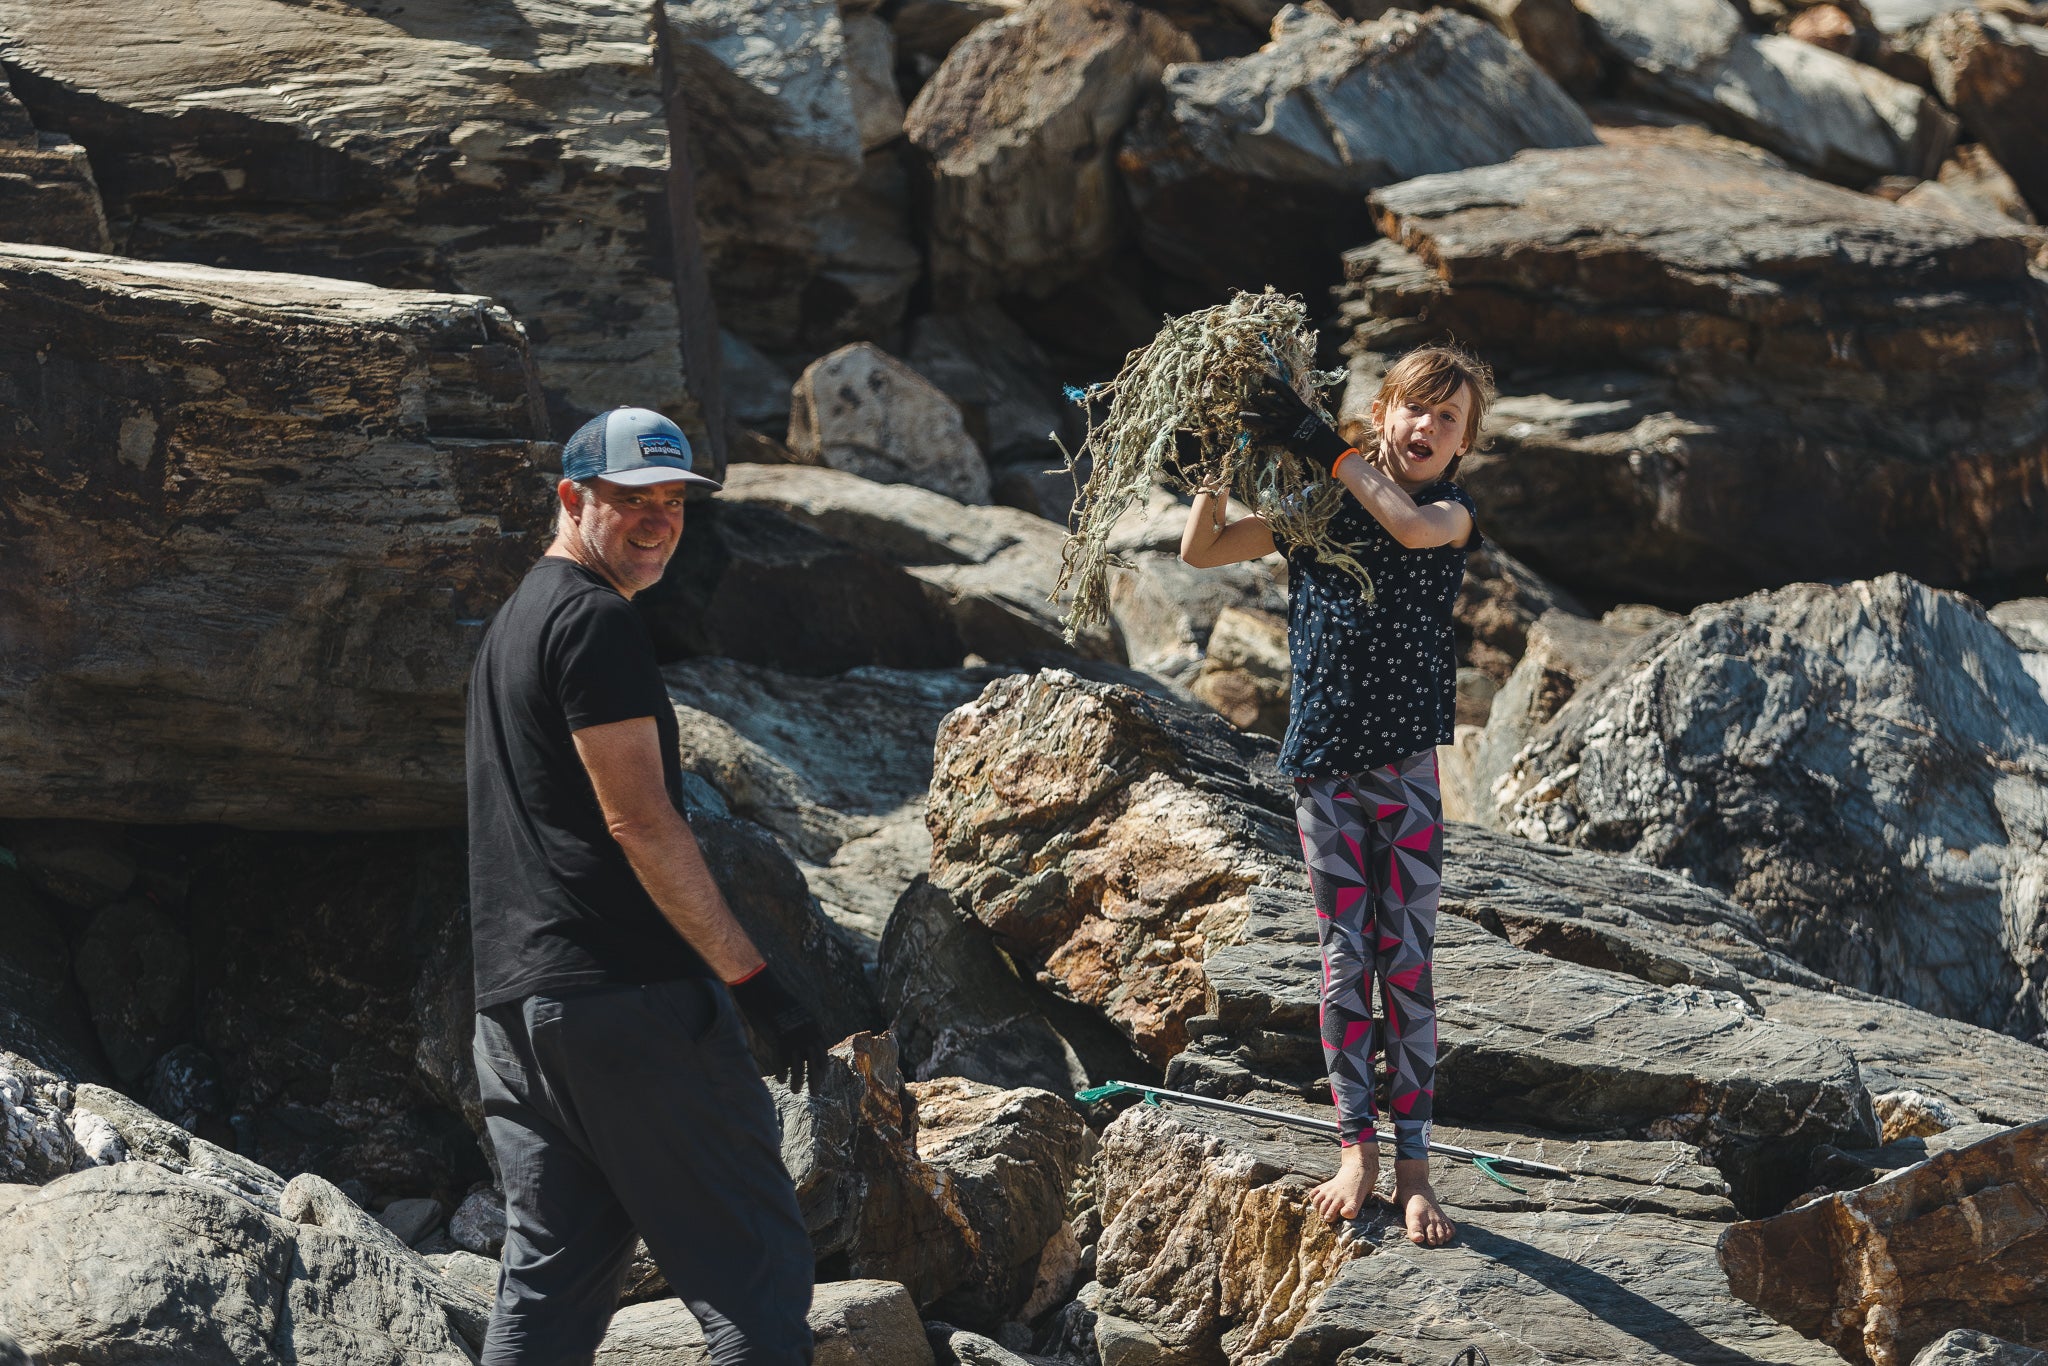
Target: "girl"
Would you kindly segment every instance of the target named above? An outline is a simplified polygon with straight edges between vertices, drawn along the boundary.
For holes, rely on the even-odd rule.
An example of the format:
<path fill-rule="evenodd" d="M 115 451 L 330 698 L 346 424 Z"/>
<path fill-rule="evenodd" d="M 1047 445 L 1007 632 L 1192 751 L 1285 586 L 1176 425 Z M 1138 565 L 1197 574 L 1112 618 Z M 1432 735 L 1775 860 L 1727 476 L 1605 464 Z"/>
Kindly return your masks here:
<path fill-rule="evenodd" d="M 1437 1247 L 1454 1235 L 1429 1181 L 1429 1147 L 1437 1041 L 1431 970 L 1442 858 L 1442 822 L 1435 745 L 1452 741 L 1455 695 L 1452 608 L 1477 534 L 1471 498 L 1450 479 L 1484 419 L 1490 375 L 1480 362 L 1454 347 L 1432 346 L 1412 352 L 1392 367 L 1372 408 L 1373 438 L 1364 452 L 1339 437 L 1287 384 L 1272 379 L 1256 397 L 1246 425 L 1327 469 L 1352 494 L 1332 520 L 1331 532 L 1371 574 L 1377 600 L 1363 602 L 1357 581 L 1298 546 L 1288 547 L 1292 696 L 1279 768 L 1294 780 L 1297 820 L 1315 901 L 1323 962 L 1322 1037 L 1342 1143 L 1339 1172 L 1311 1192 L 1315 1208 L 1332 1222 L 1357 1216 L 1379 1177 L 1372 980 L 1379 979 L 1395 1151 L 1395 1200 L 1412 1242 Z M 1181 558 L 1195 568 L 1223 565 L 1276 552 L 1272 530 L 1258 515 L 1227 522 L 1227 490 L 1197 494 L 1182 540 Z"/>

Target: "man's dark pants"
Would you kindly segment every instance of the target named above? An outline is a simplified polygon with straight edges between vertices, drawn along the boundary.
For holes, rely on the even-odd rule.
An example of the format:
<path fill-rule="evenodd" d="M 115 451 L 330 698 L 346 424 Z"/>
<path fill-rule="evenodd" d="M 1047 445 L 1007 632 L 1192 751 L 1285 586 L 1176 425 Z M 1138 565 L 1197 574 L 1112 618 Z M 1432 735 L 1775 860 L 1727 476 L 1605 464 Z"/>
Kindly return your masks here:
<path fill-rule="evenodd" d="M 714 981 L 692 980 L 531 996 L 479 1012 L 473 1045 L 488 1131 L 501 1167 L 508 1225 L 495 1307 L 481 1359 L 485 1366 L 588 1363 L 609 1322 L 637 1230 L 672 1287 L 703 1326 L 714 1361 L 723 1366 L 799 1366 L 812 1360 L 808 1313 L 813 1272 L 812 1248 L 780 1153 L 778 1121 L 729 993 Z"/>

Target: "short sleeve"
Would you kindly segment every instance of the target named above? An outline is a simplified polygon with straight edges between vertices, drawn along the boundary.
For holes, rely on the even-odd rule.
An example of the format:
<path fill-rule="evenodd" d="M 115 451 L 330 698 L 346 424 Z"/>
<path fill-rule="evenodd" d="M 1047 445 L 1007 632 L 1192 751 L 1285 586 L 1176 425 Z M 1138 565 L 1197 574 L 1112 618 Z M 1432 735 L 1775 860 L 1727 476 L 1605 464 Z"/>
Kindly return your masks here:
<path fill-rule="evenodd" d="M 1443 487 L 1443 495 L 1437 501 L 1452 501 L 1464 507 L 1473 518 L 1473 527 L 1470 537 L 1464 544 L 1456 548 L 1468 554 L 1476 552 L 1484 546 L 1485 538 L 1479 528 L 1476 503 L 1458 484 L 1447 482 Z"/>
<path fill-rule="evenodd" d="M 558 614 L 549 644 L 553 688 L 570 731 L 631 719 L 656 716 L 669 703 L 660 679 L 650 634 L 629 603 L 613 594 L 596 591 L 580 594 Z"/>

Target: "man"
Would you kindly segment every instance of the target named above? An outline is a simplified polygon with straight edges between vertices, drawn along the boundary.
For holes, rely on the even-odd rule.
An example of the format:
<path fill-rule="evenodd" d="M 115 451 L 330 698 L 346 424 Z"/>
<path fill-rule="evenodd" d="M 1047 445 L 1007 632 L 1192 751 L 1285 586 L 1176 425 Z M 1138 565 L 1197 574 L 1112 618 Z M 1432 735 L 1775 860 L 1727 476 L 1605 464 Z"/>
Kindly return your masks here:
<path fill-rule="evenodd" d="M 776 1110 L 751 1058 L 741 1015 L 776 1049 L 797 1089 L 823 1056 L 819 1026 L 777 982 L 725 903 L 681 814 L 678 734 L 648 633 L 629 601 L 658 582 L 683 533 L 687 487 L 720 485 L 694 471 L 690 444 L 674 423 L 647 409 L 623 408 L 589 421 L 565 445 L 554 541 L 487 630 L 470 683 L 467 736 L 471 906 L 478 1014 L 474 1047 L 487 1125 L 502 1175 L 509 1225 L 483 1363 L 588 1363 L 609 1322 L 637 1229 L 671 1285 L 702 1324 L 716 1363 L 809 1363 L 810 1242 L 780 1152 Z"/>

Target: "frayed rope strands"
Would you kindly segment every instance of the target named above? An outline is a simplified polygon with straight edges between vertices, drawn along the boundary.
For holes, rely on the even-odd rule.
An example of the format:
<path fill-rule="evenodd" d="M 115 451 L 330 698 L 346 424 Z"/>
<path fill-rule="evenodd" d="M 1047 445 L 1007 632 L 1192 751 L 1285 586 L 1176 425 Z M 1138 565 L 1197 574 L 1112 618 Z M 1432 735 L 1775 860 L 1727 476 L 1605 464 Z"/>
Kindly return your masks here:
<path fill-rule="evenodd" d="M 1129 355 L 1115 379 L 1066 393 L 1088 416 L 1088 431 L 1077 452 L 1059 447 L 1079 490 L 1054 598 L 1073 590 L 1062 623 L 1067 641 L 1108 618 L 1108 570 L 1116 562 L 1107 545 L 1114 524 L 1157 483 L 1177 493 L 1224 490 L 1267 521 L 1282 549 L 1297 544 L 1356 579 L 1367 602 L 1374 595 L 1370 576 L 1345 544 L 1329 537 L 1328 524 L 1346 494 L 1324 471 L 1282 447 L 1251 440 L 1239 416 L 1264 377 L 1276 372 L 1314 405 L 1317 390 L 1338 383 L 1342 373 L 1314 371 L 1315 339 L 1301 300 L 1269 290 L 1237 293 L 1225 304 L 1169 319 L 1151 343 Z"/>

